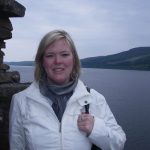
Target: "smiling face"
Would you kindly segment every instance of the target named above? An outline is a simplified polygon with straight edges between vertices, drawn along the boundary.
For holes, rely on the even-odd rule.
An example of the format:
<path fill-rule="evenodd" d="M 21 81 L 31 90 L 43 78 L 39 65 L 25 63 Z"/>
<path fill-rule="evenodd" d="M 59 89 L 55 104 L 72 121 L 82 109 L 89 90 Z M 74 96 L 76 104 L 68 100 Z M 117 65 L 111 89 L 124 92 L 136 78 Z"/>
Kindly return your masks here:
<path fill-rule="evenodd" d="M 43 66 L 47 75 L 48 78 L 51 83 L 61 85 L 68 83 L 69 82 L 72 71 L 73 70 L 74 62 L 72 51 L 70 47 L 66 41 L 64 40 L 66 39 L 59 39 L 52 44 L 47 47 L 44 54 L 43 59 Z"/>

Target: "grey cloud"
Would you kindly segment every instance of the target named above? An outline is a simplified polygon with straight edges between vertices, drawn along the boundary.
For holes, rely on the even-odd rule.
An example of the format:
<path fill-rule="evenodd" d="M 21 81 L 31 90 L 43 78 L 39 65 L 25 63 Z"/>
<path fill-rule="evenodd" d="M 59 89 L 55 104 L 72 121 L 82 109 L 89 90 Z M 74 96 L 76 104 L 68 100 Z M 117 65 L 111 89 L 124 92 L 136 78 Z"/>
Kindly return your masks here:
<path fill-rule="evenodd" d="M 91 56 L 112 54 L 138 46 L 148 46 L 150 42 L 150 32 L 149 28 L 150 24 L 149 10 L 150 2 L 146 0 L 113 0 L 109 1 L 103 0 L 75 0 L 77 1 L 63 0 L 64 1 L 57 0 L 53 1 L 49 0 L 38 1 L 22 0 L 17 1 L 21 3 L 26 7 L 26 13 L 25 17 L 21 18 L 17 18 L 12 19 L 12 23 L 14 28 L 13 35 L 13 39 L 7 45 L 8 50 L 5 58 L 8 60 L 31 60 L 35 54 L 38 43 L 42 36 L 49 31 L 55 29 L 59 29 L 61 28 L 66 30 L 70 33 L 73 38 L 78 49 L 79 55 L 82 58 Z M 14 56 L 14 50 L 19 51 L 21 48 L 22 55 Z"/>

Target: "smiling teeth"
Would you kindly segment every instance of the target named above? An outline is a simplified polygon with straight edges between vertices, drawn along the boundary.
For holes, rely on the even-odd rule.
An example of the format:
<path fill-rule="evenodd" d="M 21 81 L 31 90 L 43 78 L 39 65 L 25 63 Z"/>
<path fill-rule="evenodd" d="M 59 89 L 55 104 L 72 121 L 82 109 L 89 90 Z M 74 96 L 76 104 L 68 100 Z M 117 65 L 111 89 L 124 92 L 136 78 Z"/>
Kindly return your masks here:
<path fill-rule="evenodd" d="M 57 68 L 53 70 L 57 72 L 58 70 L 58 72 L 64 70 L 61 68 Z"/>

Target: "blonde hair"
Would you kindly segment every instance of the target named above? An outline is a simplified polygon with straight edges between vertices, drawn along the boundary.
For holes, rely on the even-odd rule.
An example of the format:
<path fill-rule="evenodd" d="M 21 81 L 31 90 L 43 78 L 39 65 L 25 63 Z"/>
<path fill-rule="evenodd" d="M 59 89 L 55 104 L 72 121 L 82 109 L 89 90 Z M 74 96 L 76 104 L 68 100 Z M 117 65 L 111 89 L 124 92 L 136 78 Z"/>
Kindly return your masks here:
<path fill-rule="evenodd" d="M 41 78 L 45 73 L 45 71 L 43 67 L 43 59 L 44 53 L 46 48 L 54 42 L 58 40 L 63 38 L 63 39 L 67 40 L 66 41 L 69 45 L 72 51 L 72 52 L 74 59 L 74 64 L 73 69 L 71 74 L 71 78 L 79 77 L 80 75 L 80 62 L 75 45 L 71 37 L 66 31 L 62 30 L 54 30 L 50 32 L 45 35 L 41 40 L 39 44 L 35 59 L 35 66 L 34 77 L 36 81 L 39 81 Z"/>

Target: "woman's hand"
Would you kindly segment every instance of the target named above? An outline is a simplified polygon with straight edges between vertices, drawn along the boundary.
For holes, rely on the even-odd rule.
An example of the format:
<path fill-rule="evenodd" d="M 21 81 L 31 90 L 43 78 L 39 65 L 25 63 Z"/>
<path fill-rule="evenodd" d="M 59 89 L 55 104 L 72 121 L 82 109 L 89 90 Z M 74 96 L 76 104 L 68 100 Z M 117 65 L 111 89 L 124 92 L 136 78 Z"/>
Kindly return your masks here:
<path fill-rule="evenodd" d="M 87 136 L 89 136 L 92 131 L 94 124 L 94 117 L 90 114 L 89 114 L 84 113 L 80 114 L 78 118 L 77 123 L 79 130 L 83 131 L 83 132 L 87 133 Z"/>

